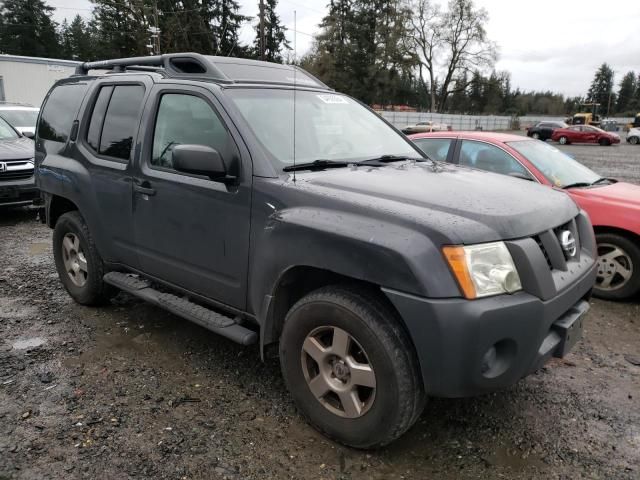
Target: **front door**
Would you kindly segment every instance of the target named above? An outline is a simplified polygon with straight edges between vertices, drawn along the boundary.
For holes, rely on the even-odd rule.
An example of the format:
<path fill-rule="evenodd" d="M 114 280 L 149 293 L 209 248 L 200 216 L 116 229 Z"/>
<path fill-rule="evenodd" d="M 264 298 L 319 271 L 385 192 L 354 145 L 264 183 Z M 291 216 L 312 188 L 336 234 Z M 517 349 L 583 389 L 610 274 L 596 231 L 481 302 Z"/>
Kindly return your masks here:
<path fill-rule="evenodd" d="M 238 148 L 214 97 L 208 90 L 195 87 L 164 85 L 156 88 L 147 104 L 144 121 L 147 132 L 139 165 L 134 178 L 134 224 L 138 254 L 143 272 L 179 287 L 240 309 L 245 307 L 249 241 L 251 172 L 240 167 L 241 160 Z M 173 168 L 172 151 L 174 146 L 181 145 L 205 145 L 216 149 L 221 155 L 229 171 L 237 174 L 238 182 L 224 183 L 201 176 L 179 172 Z"/>

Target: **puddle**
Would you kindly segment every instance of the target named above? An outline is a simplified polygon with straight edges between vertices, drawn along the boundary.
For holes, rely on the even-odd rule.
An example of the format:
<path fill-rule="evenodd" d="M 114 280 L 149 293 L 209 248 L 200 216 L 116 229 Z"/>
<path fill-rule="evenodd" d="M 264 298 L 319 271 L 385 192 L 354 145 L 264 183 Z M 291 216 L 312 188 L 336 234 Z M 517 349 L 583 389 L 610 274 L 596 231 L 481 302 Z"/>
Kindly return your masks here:
<path fill-rule="evenodd" d="M 522 456 L 518 451 L 512 451 L 505 447 L 501 446 L 496 448 L 493 454 L 489 455 L 487 459 L 490 464 L 510 468 L 514 470 L 520 471 L 524 470 L 528 467 L 532 467 L 543 468 L 545 465 L 543 461 L 536 456 L 530 455 Z"/>
<path fill-rule="evenodd" d="M 46 340 L 40 337 L 34 337 L 29 339 L 19 340 L 12 344 L 12 348 L 16 350 L 32 349 L 40 346 L 47 342 Z"/>
<path fill-rule="evenodd" d="M 32 255 L 40 255 L 46 253 L 48 249 L 49 245 L 49 243 L 32 243 L 29 247 L 29 254 Z"/>

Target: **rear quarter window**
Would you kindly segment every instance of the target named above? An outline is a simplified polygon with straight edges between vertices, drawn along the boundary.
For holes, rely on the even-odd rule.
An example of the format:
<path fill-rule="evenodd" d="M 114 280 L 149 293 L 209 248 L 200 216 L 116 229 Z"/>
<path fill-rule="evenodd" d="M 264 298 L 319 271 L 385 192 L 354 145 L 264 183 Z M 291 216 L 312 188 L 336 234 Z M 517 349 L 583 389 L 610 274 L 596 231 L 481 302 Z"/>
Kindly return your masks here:
<path fill-rule="evenodd" d="M 73 123 L 76 118 L 80 105 L 88 88 L 88 82 L 78 82 L 76 83 L 66 83 L 56 86 L 50 93 L 44 104 L 40 117 L 37 130 L 37 135 L 39 139 L 60 143 L 60 150 L 68 139 Z"/>

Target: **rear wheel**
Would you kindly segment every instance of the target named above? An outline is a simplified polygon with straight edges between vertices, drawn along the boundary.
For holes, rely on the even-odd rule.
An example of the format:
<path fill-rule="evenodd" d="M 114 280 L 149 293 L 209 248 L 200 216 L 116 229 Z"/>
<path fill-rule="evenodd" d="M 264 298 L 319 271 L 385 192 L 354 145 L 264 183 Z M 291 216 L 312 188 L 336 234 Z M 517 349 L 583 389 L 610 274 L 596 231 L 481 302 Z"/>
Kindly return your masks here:
<path fill-rule="evenodd" d="M 85 305 L 96 305 L 104 303 L 118 292 L 114 288 L 103 282 L 104 266 L 95 246 L 87 225 L 78 211 L 74 211 L 63 214 L 56 222 L 53 235 L 53 248 L 56 267 L 60 279 L 67 291 L 76 302 Z"/>
<path fill-rule="evenodd" d="M 628 142 L 631 144 L 636 145 L 639 143 L 640 143 L 640 138 L 635 136 L 628 138 Z"/>
<path fill-rule="evenodd" d="M 600 146 L 607 146 L 611 145 L 611 144 L 610 140 L 605 138 L 601 138 L 598 142 Z"/>
<path fill-rule="evenodd" d="M 604 299 L 617 300 L 625 299 L 633 296 L 640 292 L 640 248 L 635 242 L 624 236 L 612 233 L 596 234 L 598 253 L 598 269 L 594 295 Z"/>
<path fill-rule="evenodd" d="M 293 306 L 287 315 L 280 343 L 280 358 L 284 379 L 299 409 L 315 427 L 328 436 L 346 445 L 358 448 L 371 448 L 387 444 L 409 429 L 422 411 L 425 396 L 412 344 L 392 311 L 373 294 L 367 291 L 345 287 L 326 287 L 310 293 Z"/>
<path fill-rule="evenodd" d="M 567 137 L 565 136 L 561 136 L 558 141 L 561 145 L 564 145 L 569 144 L 569 141 Z"/>

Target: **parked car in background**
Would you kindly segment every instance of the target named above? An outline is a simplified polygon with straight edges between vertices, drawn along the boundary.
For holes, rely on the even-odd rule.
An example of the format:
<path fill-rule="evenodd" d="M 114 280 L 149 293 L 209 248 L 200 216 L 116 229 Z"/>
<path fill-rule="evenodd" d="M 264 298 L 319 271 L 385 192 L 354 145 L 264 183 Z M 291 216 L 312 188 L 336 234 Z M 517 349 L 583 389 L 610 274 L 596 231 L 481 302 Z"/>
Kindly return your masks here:
<path fill-rule="evenodd" d="M 619 130 L 619 126 L 617 121 L 612 119 L 605 119 L 607 120 L 602 120 L 599 127 L 600 128 L 605 131 L 610 132 L 616 132 Z"/>
<path fill-rule="evenodd" d="M 569 126 L 565 122 L 555 121 L 542 121 L 527 129 L 527 136 L 537 139 L 545 141 L 551 139 L 552 134 L 555 129 L 562 128 L 566 128 Z"/>
<path fill-rule="evenodd" d="M 34 200 L 40 196 L 34 180 L 34 141 L 22 135 L 4 120 L 0 117 L 0 206 L 19 206 L 32 204 Z"/>
<path fill-rule="evenodd" d="M 552 356 L 563 357 L 580 338 L 596 271 L 596 248 L 588 216 L 563 194 L 482 172 L 458 167 L 436 168 L 415 145 L 358 101 L 336 92 L 297 67 L 243 59 L 183 53 L 80 64 L 76 75 L 56 82 L 44 101 L 36 138 L 37 177 L 45 199 L 47 224 L 53 228 L 53 253 L 60 280 L 72 298 L 82 304 L 98 304 L 110 298 L 116 287 L 239 343 L 278 347 L 284 380 L 300 410 L 320 431 L 347 445 L 364 448 L 385 445 L 401 435 L 419 418 L 427 396 L 464 397 L 507 387 L 543 366 Z M 559 276 L 550 268 L 534 235 L 542 236 L 567 271 Z M 110 75 L 94 75 L 96 69 L 113 69 Z"/>
<path fill-rule="evenodd" d="M 628 133 L 626 139 L 627 142 L 634 145 L 638 145 L 640 142 L 640 128 L 631 128 Z"/>
<path fill-rule="evenodd" d="M 35 134 L 35 129 L 38 117 L 39 109 L 30 105 L 10 103 L 0 103 L 0 117 L 7 121 L 11 125 L 20 133 L 32 139 Z"/>
<path fill-rule="evenodd" d="M 426 121 L 424 122 L 419 122 L 414 125 L 410 125 L 402 129 L 402 132 L 406 134 L 429 132 L 448 131 L 452 129 L 449 125 L 442 123 L 437 123 L 430 121 Z"/>
<path fill-rule="evenodd" d="M 599 256 L 597 281 L 594 294 L 602 298 L 620 300 L 637 295 L 640 291 L 640 186 L 601 177 L 597 174 L 573 159 L 554 146 L 515 135 L 495 133 L 461 132 L 453 134 L 426 134 L 412 135 L 408 137 L 431 158 L 533 181 L 567 193 L 589 214 L 595 230 Z"/>
<path fill-rule="evenodd" d="M 594 143 L 602 146 L 606 146 L 620 143 L 620 138 L 618 134 L 605 131 L 597 127 L 589 125 L 575 125 L 564 128 L 560 128 L 553 131 L 551 139 L 561 144 L 578 143 Z"/>

